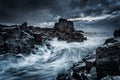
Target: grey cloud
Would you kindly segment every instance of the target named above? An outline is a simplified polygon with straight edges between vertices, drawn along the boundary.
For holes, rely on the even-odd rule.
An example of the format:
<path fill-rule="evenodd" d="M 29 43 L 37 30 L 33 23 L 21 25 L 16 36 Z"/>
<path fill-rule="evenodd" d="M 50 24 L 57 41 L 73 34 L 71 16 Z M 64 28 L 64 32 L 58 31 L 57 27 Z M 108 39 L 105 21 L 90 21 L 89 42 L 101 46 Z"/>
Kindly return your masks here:
<path fill-rule="evenodd" d="M 62 18 L 67 18 L 78 17 L 82 14 L 90 15 L 94 13 L 94 14 L 99 15 L 105 10 L 109 10 L 109 12 L 114 12 L 112 11 L 120 10 L 120 1 L 118 0 L 0 0 L 0 22 L 16 23 L 20 23 L 26 21 L 33 23 L 43 22 L 48 21 L 53 21 L 53 18 L 59 16 L 64 17 Z"/>

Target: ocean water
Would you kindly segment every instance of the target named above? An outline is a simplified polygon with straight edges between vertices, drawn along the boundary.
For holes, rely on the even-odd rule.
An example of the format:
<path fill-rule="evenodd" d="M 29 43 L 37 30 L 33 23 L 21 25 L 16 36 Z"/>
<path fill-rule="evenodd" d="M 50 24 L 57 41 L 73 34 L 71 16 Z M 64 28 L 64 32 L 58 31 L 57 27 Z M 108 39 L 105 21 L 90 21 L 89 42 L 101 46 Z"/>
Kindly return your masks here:
<path fill-rule="evenodd" d="M 82 58 L 88 54 L 95 54 L 95 52 L 96 48 L 104 43 L 105 39 L 112 36 L 112 34 L 108 33 L 100 33 L 92 32 L 88 32 L 84 34 L 86 35 L 88 40 L 87 40 L 83 42 L 71 42 L 69 43 L 65 41 L 60 41 L 56 38 L 52 39 L 54 40 L 46 41 L 48 42 L 50 46 L 49 47 L 45 45 L 41 46 L 42 45 L 36 45 L 34 51 L 30 53 L 30 54 L 26 56 L 21 54 L 18 55 L 22 57 L 20 58 L 12 56 L 9 56 L 4 59 L 1 59 L 0 62 L 0 80 L 55 80 L 57 75 L 62 71 L 67 72 L 67 70 L 71 68 L 73 65 L 74 64 L 82 60 Z M 0 57 L 2 58 L 3 56 L 1 55 Z"/>

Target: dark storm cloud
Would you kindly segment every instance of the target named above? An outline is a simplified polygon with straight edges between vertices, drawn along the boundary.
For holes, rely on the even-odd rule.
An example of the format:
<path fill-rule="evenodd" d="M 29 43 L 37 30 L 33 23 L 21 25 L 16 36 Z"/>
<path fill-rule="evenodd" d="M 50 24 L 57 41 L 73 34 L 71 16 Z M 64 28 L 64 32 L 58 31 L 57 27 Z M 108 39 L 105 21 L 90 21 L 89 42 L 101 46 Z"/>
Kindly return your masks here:
<path fill-rule="evenodd" d="M 93 13 L 95 14 L 102 13 L 103 10 L 111 10 L 111 12 L 115 10 L 119 10 L 120 5 L 119 0 L 0 0 L 0 24 L 1 22 L 16 23 L 20 23 L 26 21 L 34 23 L 42 22 L 46 21 L 50 21 L 54 19 L 53 18 L 58 16 L 67 18 L 78 17 L 83 13 L 89 15 L 91 15 Z"/>
<path fill-rule="evenodd" d="M 66 18 L 74 16 L 72 17 L 74 17 L 79 14 L 79 8 L 78 10 L 79 6 L 80 0 L 0 0 L 0 22 L 1 22 L 18 23 L 26 21 L 35 22 L 50 20 L 51 19 L 52 21 L 52 18 L 59 16 L 64 17 Z"/>
<path fill-rule="evenodd" d="M 0 21 L 6 21 L 13 20 L 13 21 L 18 18 L 25 16 L 30 13 L 38 9 L 45 9 L 54 8 L 55 3 L 56 5 L 55 0 L 50 0 L 52 1 L 48 0 L 1 0 L 0 3 L 0 19 L 1 17 Z"/>
<path fill-rule="evenodd" d="M 48 0 L 16 0 L 18 1 L 14 0 L 1 0 L 0 3 L 1 1 L 1 6 L 0 7 L 5 8 L 13 9 L 14 10 L 18 9 L 19 10 L 26 10 L 24 9 L 28 10 L 32 10 L 40 8 L 50 8 L 48 7 L 52 8 L 55 4 L 55 0 L 50 0 L 52 1 Z"/>

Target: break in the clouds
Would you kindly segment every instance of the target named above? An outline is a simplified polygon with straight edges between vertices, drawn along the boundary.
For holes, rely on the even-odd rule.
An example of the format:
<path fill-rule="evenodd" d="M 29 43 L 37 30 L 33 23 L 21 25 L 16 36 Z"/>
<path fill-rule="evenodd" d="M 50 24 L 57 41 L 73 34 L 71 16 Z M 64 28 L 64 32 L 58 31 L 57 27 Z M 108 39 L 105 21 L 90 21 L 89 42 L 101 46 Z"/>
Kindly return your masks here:
<path fill-rule="evenodd" d="M 59 17 L 68 18 L 74 18 L 78 17 L 87 15 L 91 15 L 95 16 L 96 15 L 100 15 L 104 13 L 110 13 L 115 11 L 119 11 L 120 9 L 120 1 L 118 0 L 0 0 L 0 23 L 21 23 L 25 21 L 27 21 L 29 23 L 34 24 L 44 22 L 51 22 L 57 20 L 55 19 Z"/>

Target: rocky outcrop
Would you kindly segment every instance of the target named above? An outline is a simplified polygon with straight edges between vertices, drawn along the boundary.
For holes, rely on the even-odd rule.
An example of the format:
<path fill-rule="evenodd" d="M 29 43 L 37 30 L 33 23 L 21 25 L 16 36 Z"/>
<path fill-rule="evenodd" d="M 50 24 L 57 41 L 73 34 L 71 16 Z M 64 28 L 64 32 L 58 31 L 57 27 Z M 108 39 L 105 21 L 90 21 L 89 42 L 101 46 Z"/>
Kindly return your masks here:
<path fill-rule="evenodd" d="M 95 68 L 95 55 L 94 54 L 90 54 L 83 58 L 83 61 L 79 62 L 78 63 L 73 65 L 67 72 L 62 72 L 57 75 L 56 80 L 95 80 L 98 78 L 94 75 L 96 75 L 96 73 L 94 69 L 92 68 Z"/>
<path fill-rule="evenodd" d="M 108 76 L 116 76 L 120 75 L 120 38 L 118 31 L 116 34 L 116 29 L 114 33 L 114 34 L 118 35 L 113 37 L 114 38 L 109 38 L 104 42 L 103 46 L 98 47 L 96 50 L 96 54 L 90 54 L 82 59 L 82 61 L 77 63 L 78 64 L 74 64 L 72 68 L 69 68 L 71 69 L 66 72 L 68 73 L 59 73 L 56 79 L 59 80 L 100 80 L 104 77 Z M 112 80 L 114 79 L 111 77 L 108 78 Z"/>
<path fill-rule="evenodd" d="M 20 27 L 22 30 L 27 29 L 27 22 L 24 22 Z"/>
<path fill-rule="evenodd" d="M 74 26 L 72 21 L 67 21 L 67 19 L 61 19 L 63 18 L 59 19 L 59 22 L 57 24 L 56 22 L 54 27 L 55 31 L 61 32 L 62 33 L 66 33 L 70 34 L 75 31 Z"/>
<path fill-rule="evenodd" d="M 59 22 L 55 24 L 54 28 L 42 28 L 38 27 L 30 26 L 27 25 L 27 22 L 25 22 L 21 25 L 14 25 L 8 26 L 4 25 L 0 25 L 0 54 L 4 54 L 8 53 L 11 54 L 28 53 L 34 48 L 34 45 L 42 45 L 47 40 L 54 38 L 58 38 L 60 40 L 64 40 L 69 42 L 74 41 L 82 42 L 83 41 L 86 39 L 83 34 L 84 33 L 80 31 L 76 31 L 74 28 L 73 22 L 65 20 L 67 19 L 59 19 Z"/>
<path fill-rule="evenodd" d="M 118 29 L 116 29 L 113 34 L 114 37 L 117 38 L 115 37 L 120 37 L 120 28 Z"/>
<path fill-rule="evenodd" d="M 59 19 L 58 23 L 55 23 L 54 28 L 39 29 L 40 28 L 38 28 L 33 31 L 39 31 L 37 32 L 41 34 L 41 39 L 42 37 L 43 41 L 48 39 L 57 38 L 60 40 L 64 40 L 70 42 L 77 42 L 75 41 L 80 42 L 82 42 L 87 39 L 86 38 L 84 35 L 84 32 L 83 31 L 79 31 L 75 30 L 73 22 L 69 21 L 66 20 L 68 19 L 61 19 L 63 18 Z"/>
<path fill-rule="evenodd" d="M 119 65 L 120 61 L 120 42 L 117 42 L 110 44 L 97 48 L 96 53 L 96 68 L 98 77 L 100 78 L 104 77 L 108 75 L 120 75 L 120 68 L 119 70 L 120 64 Z"/>
<path fill-rule="evenodd" d="M 103 45 L 108 45 L 106 44 L 113 43 L 117 42 L 119 41 L 114 38 L 109 38 L 107 39 L 106 40 Z"/>
<path fill-rule="evenodd" d="M 112 76 L 116 75 L 120 75 L 120 43 L 119 36 L 120 38 L 119 32 L 120 34 L 119 30 L 115 30 L 113 34 L 114 38 L 110 38 L 106 40 L 103 46 L 97 48 L 96 53 L 96 67 L 98 79 L 102 79 L 100 78 L 104 77 L 108 75 Z"/>
<path fill-rule="evenodd" d="M 24 23 L 22 25 L 8 26 L 2 26 L 2 29 L 0 31 L 0 54 L 5 54 L 9 53 L 9 55 L 12 54 L 10 55 L 15 55 L 21 53 L 28 53 L 33 49 L 35 44 L 39 42 L 37 41 L 36 37 L 32 31 L 33 30 L 28 27 L 26 22 Z M 42 40 L 40 40 L 39 43 L 41 43 L 40 41 Z"/>
<path fill-rule="evenodd" d="M 42 41 L 41 34 L 34 34 L 34 42 L 35 40 L 36 44 L 40 45 L 38 44 L 42 44 Z"/>

